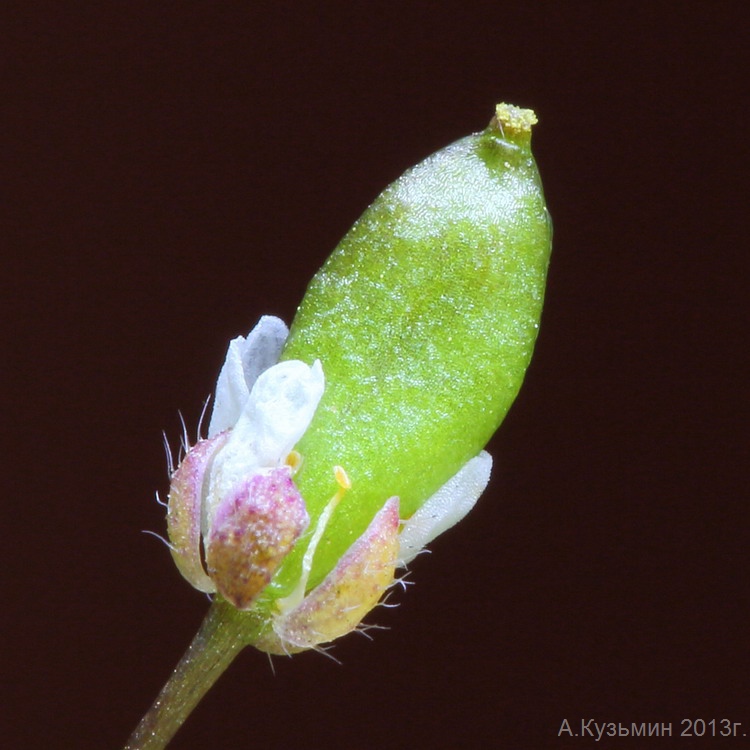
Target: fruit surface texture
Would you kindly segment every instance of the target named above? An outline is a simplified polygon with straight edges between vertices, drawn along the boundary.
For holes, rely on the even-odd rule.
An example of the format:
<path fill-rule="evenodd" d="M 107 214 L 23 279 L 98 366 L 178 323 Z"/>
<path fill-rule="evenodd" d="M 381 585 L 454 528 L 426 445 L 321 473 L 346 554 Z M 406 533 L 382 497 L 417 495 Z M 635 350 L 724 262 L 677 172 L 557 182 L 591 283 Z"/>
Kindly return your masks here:
<path fill-rule="evenodd" d="M 319 583 L 391 495 L 400 497 L 400 516 L 407 519 L 425 500 L 483 448 L 505 416 L 523 381 L 539 328 L 552 233 L 539 175 L 530 147 L 533 112 L 502 104 L 486 130 L 462 139 L 425 159 L 389 186 L 361 216 L 311 282 L 292 325 L 281 359 L 320 360 L 326 375 L 326 389 L 313 421 L 297 447 L 304 460 L 295 480 L 314 519 L 336 490 L 332 466 L 343 466 L 352 486 L 335 512 L 317 552 L 309 584 Z M 279 582 L 292 581 L 301 552 L 295 549 Z"/>

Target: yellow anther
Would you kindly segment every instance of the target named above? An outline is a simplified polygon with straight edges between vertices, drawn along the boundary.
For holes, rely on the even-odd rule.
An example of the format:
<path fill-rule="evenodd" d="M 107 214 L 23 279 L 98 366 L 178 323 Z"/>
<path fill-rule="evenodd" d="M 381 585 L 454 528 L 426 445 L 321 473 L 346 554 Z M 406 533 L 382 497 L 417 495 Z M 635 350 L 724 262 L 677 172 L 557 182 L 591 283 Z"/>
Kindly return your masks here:
<path fill-rule="evenodd" d="M 296 450 L 292 450 L 286 457 L 285 461 L 286 465 L 290 467 L 292 471 L 292 474 L 296 474 L 302 465 L 303 459 L 300 453 Z"/>
<path fill-rule="evenodd" d="M 338 465 L 334 467 L 334 474 L 335 478 L 341 489 L 346 490 L 351 488 L 351 482 L 344 468 Z"/>

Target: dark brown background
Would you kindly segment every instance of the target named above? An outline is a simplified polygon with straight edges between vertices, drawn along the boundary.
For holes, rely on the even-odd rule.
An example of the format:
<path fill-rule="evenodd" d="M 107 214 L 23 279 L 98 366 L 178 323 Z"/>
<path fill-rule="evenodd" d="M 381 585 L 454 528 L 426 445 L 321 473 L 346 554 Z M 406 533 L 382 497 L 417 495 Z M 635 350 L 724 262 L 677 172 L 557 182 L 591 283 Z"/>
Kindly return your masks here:
<path fill-rule="evenodd" d="M 523 393 L 490 448 L 497 459 L 493 482 L 474 513 L 419 561 L 401 607 L 372 618 L 390 628 L 370 642 L 352 635 L 334 649 L 341 665 L 315 654 L 275 660 L 275 677 L 263 655 L 247 650 L 207 698 L 172 745 L 177 748 L 529 748 L 577 746 L 590 741 L 557 739 L 561 721 L 671 721 L 678 735 L 682 718 L 742 720 L 750 743 L 746 325 L 747 213 L 747 34 L 740 3 L 611 2 L 531 3 L 172 3 L 24 4 L 1 32 L 14 90 L 3 96 L 4 203 L 10 206 L 3 251 L 3 578 L 2 736 L 5 748 L 116 748 L 121 746 L 197 629 L 207 602 L 180 579 L 164 547 L 141 529 L 164 530 L 163 511 L 151 498 L 167 485 L 159 431 L 179 434 L 178 408 L 192 429 L 214 381 L 228 338 L 248 330 L 263 312 L 290 319 L 311 275 L 369 201 L 407 166 L 462 135 L 484 127 L 498 99 L 536 108 L 541 120 L 533 138 L 557 232 L 542 332 Z"/>

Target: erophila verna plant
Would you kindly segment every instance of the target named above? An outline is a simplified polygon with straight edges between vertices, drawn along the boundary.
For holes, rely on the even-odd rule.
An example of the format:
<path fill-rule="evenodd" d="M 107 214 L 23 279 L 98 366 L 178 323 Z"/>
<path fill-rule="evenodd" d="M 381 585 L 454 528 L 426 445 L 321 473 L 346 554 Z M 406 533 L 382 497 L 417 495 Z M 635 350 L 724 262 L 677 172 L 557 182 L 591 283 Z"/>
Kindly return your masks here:
<path fill-rule="evenodd" d="M 126 747 L 163 748 L 208 688 L 245 645 L 278 655 L 317 649 L 356 629 L 398 579 L 401 570 L 434 538 L 465 516 L 488 483 L 492 460 L 483 449 L 514 400 L 531 357 L 539 323 L 551 243 L 551 226 L 530 144 L 534 112 L 501 103 L 488 127 L 430 156 L 389 186 L 361 216 L 311 282 L 289 330 L 280 319 L 264 316 L 247 336 L 232 340 L 218 379 L 208 435 L 189 448 L 171 476 L 167 517 L 170 550 L 180 572 L 195 588 L 212 596 L 211 608 L 194 642 Z"/>

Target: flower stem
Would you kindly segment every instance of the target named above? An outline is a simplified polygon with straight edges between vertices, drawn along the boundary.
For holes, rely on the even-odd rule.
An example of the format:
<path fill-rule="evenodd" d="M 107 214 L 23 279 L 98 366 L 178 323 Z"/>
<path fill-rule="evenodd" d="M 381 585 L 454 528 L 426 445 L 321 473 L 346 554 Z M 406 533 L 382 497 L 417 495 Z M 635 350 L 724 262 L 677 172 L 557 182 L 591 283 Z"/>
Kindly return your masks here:
<path fill-rule="evenodd" d="M 197 634 L 153 704 L 127 742 L 124 750 L 160 750 L 165 747 L 201 699 L 247 643 L 249 633 L 247 619 L 232 606 L 217 598 L 212 604 Z"/>

